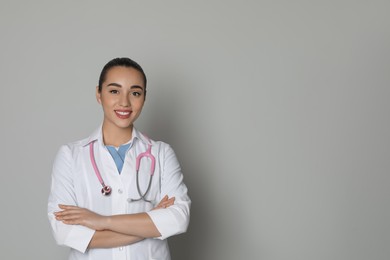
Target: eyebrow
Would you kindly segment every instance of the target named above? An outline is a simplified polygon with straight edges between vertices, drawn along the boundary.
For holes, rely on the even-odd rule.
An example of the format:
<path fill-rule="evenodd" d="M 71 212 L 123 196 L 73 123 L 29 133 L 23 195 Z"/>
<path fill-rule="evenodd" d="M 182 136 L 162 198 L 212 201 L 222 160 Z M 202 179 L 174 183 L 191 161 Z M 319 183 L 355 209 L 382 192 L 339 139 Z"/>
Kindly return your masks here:
<path fill-rule="evenodd" d="M 116 83 L 111 83 L 107 85 L 107 87 L 110 86 L 122 87 L 120 84 Z"/>
<path fill-rule="evenodd" d="M 109 83 L 107 86 L 107 87 L 110 86 L 120 87 L 120 88 L 123 86 L 117 83 Z M 129 88 L 134 89 L 139 89 L 143 90 L 144 89 L 140 86 L 138 85 L 134 85 Z"/>

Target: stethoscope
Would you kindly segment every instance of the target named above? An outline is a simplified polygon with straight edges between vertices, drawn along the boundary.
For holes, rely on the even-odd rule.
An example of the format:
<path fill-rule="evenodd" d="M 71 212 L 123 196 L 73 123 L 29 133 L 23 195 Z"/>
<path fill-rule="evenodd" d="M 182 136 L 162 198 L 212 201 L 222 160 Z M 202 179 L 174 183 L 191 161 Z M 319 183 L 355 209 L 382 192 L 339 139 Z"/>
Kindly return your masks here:
<path fill-rule="evenodd" d="M 146 202 L 150 202 L 152 201 L 146 199 L 146 195 L 147 195 L 151 187 L 152 179 L 154 174 L 155 168 L 155 158 L 152 154 L 151 151 L 152 145 L 148 143 L 148 149 L 144 152 L 139 154 L 136 159 L 136 182 L 137 190 L 140 196 L 140 198 L 136 199 L 131 199 L 131 201 L 137 201 L 142 200 Z M 141 161 L 145 156 L 151 160 L 150 176 L 148 186 L 145 192 L 143 194 L 141 191 L 139 183 L 139 170 Z M 112 188 L 108 185 L 105 184 L 96 163 L 94 153 L 94 142 L 97 140 L 93 140 L 89 145 L 90 149 L 90 159 L 96 175 L 99 180 L 99 181 L 102 186 L 101 192 L 103 196 L 108 196 L 112 193 Z"/>

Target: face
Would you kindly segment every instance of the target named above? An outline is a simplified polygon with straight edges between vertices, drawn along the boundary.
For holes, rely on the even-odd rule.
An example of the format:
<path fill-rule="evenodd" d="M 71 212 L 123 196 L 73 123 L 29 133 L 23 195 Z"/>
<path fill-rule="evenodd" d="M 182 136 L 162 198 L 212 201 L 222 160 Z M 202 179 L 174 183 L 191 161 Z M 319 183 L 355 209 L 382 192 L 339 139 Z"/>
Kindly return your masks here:
<path fill-rule="evenodd" d="M 96 87 L 96 94 L 97 100 L 102 106 L 104 113 L 104 117 L 103 126 L 112 129 L 131 129 L 135 120 L 137 119 L 141 112 L 144 104 L 145 96 L 145 88 L 143 78 L 141 73 L 135 69 L 121 66 L 111 67 L 106 75 L 104 83 L 103 81 L 101 92 Z"/>

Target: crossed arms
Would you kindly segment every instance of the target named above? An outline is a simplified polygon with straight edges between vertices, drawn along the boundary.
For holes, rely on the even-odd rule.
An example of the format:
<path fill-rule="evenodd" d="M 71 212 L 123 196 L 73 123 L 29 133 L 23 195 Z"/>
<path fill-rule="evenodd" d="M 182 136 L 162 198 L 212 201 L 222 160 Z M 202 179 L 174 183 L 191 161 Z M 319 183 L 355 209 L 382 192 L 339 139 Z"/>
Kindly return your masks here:
<path fill-rule="evenodd" d="M 94 230 L 96 230 L 87 248 L 111 248 L 132 244 L 147 238 L 157 237 L 162 236 L 147 213 L 128 214 L 108 216 L 102 216 L 85 208 L 69 205 L 64 205 L 60 204 L 59 207 L 62 210 L 54 213 L 56 220 L 68 225 L 81 225 Z M 164 208 L 166 208 L 174 204 L 175 197 L 170 198 L 166 195 L 153 210 Z"/>

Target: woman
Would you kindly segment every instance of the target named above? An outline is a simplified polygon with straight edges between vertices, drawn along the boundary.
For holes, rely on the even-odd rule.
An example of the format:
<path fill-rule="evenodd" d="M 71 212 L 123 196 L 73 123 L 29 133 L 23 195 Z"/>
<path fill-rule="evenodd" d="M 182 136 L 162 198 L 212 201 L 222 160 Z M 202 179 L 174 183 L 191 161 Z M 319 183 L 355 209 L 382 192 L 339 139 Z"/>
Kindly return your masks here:
<path fill-rule="evenodd" d="M 69 259 L 116 259 L 171 259 L 166 238 L 185 232 L 189 224 L 190 202 L 179 164 L 173 150 L 168 144 L 151 140 L 132 126 L 141 113 L 145 101 L 147 80 L 144 72 L 138 64 L 129 58 L 116 58 L 107 63 L 101 73 L 96 91 L 96 97 L 104 112 L 103 124 L 87 138 L 61 147 L 56 157 L 53 168 L 51 189 L 48 205 L 48 214 L 54 236 L 58 244 L 67 246 L 71 248 Z M 136 171 L 138 159 L 140 167 Z M 137 158 L 140 154 L 145 155 L 141 158 Z"/>

